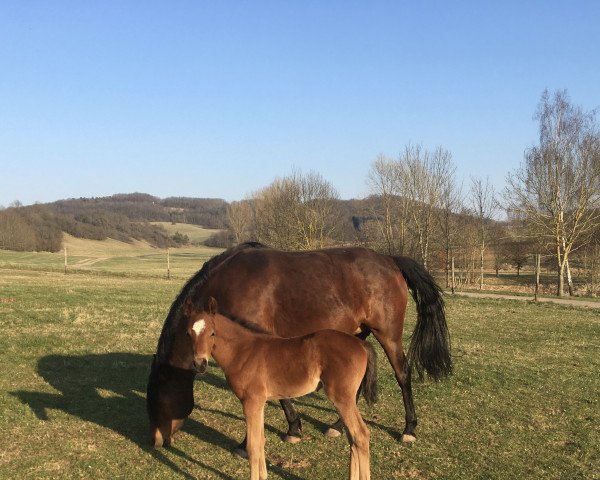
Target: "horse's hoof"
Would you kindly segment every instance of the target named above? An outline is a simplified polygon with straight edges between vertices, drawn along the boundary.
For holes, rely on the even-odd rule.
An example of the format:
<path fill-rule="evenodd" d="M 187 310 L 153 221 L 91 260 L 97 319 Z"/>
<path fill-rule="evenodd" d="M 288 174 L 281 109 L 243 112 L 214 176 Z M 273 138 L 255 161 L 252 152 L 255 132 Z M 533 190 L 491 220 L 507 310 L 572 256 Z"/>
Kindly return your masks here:
<path fill-rule="evenodd" d="M 342 433 L 339 431 L 333 428 L 327 428 L 329 429 L 325 432 L 325 436 L 332 438 L 335 438 L 341 436 Z"/>
<path fill-rule="evenodd" d="M 300 443 L 302 439 L 301 438 L 297 436 L 285 435 L 283 439 L 284 442 L 295 444 Z"/>
<path fill-rule="evenodd" d="M 233 454 L 239 457 L 244 459 L 248 459 L 248 455 L 246 450 L 240 447 L 236 447 L 233 451 Z"/>
<path fill-rule="evenodd" d="M 414 435 L 408 434 L 403 434 L 401 439 L 403 443 L 412 443 L 416 441 L 416 437 Z"/>

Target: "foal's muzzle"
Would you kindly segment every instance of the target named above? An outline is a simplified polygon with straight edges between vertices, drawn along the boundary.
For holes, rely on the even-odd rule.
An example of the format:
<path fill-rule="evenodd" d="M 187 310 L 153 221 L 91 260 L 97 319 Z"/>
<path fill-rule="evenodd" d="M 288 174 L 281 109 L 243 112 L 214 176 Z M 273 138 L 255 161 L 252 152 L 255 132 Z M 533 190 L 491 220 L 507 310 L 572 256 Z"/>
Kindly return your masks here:
<path fill-rule="evenodd" d="M 195 369 L 197 373 L 201 374 L 205 372 L 207 368 L 208 364 L 208 360 L 205 358 L 195 358 L 193 363 L 194 369 Z"/>

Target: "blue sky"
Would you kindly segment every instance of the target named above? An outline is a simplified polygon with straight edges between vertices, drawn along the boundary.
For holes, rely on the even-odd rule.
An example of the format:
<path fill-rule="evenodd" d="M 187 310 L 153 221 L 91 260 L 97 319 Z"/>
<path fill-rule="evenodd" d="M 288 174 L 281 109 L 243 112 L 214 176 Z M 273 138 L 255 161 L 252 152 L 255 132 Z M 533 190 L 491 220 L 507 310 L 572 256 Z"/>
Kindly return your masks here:
<path fill-rule="evenodd" d="M 319 172 L 345 198 L 360 198 L 369 194 L 365 181 L 372 161 L 380 154 L 396 158 L 408 142 L 432 149 L 440 145 L 452 152 L 459 179 L 488 176 L 500 190 L 507 173 L 519 166 L 525 149 L 537 141 L 537 126 L 532 117 L 543 90 L 567 89 L 573 102 L 588 110 L 600 106 L 600 1 L 456 1 L 389 2 L 317 1 L 40 1 L 0 1 L 0 205 L 7 206 L 16 200 L 26 204 L 69 198 L 103 196 L 116 193 L 145 192 L 162 198 L 172 196 L 217 197 L 236 201 L 295 170 Z"/>

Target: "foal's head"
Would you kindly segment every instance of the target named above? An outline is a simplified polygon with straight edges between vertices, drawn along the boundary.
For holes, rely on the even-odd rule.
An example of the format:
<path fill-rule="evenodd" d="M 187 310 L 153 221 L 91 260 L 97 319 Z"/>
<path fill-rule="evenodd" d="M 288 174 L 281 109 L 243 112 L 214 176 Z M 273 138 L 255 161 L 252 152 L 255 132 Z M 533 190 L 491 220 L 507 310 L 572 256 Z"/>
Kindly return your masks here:
<path fill-rule="evenodd" d="M 184 312 L 187 319 L 187 335 L 191 338 L 194 358 L 193 364 L 195 369 L 198 373 L 205 373 L 215 340 L 215 325 L 214 318 L 217 313 L 217 303 L 214 297 L 209 297 L 203 304 L 201 308 L 196 307 L 189 297 L 185 303 Z"/>

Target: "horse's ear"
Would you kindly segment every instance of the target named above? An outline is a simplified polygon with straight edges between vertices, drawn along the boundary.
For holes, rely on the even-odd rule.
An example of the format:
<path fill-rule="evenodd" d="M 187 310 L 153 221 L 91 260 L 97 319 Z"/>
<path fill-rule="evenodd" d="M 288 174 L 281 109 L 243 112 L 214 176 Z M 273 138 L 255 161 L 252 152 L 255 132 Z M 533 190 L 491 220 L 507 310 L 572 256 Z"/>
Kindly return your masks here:
<path fill-rule="evenodd" d="M 211 297 L 208 298 L 207 303 L 207 311 L 212 315 L 214 315 L 217 311 L 218 306 L 215 298 L 211 296 Z"/>

